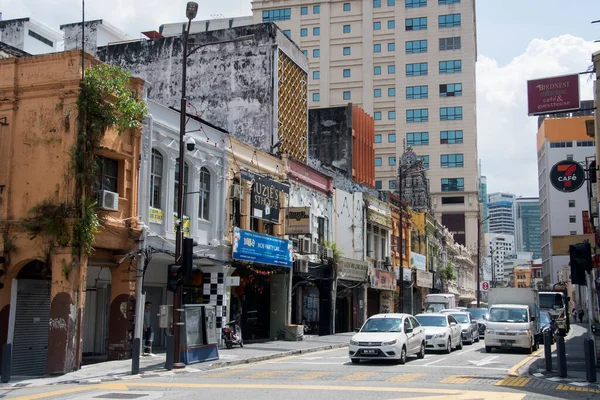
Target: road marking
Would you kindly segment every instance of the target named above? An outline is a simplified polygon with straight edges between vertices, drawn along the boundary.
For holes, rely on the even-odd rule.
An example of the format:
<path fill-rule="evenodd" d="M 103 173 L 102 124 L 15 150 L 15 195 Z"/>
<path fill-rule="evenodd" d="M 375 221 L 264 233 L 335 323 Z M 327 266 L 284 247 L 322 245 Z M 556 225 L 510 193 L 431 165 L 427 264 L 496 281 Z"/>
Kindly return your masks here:
<path fill-rule="evenodd" d="M 199 375 L 200 377 L 207 378 L 217 378 L 226 377 L 237 374 L 242 373 L 247 371 L 247 368 L 239 368 L 237 369 L 230 369 L 221 371 L 215 372 L 208 371 L 206 374 Z"/>
<path fill-rule="evenodd" d="M 423 366 L 428 366 L 442 361 L 447 359 L 447 357 L 442 357 L 444 358 L 441 358 L 426 364 L 423 364 Z"/>
<path fill-rule="evenodd" d="M 287 371 L 276 370 L 274 371 L 267 371 L 253 374 L 245 377 L 245 378 L 250 379 L 262 379 L 271 378 L 277 375 L 279 375 L 284 373 Z"/>
<path fill-rule="evenodd" d="M 252 363 L 253 366 L 258 365 L 270 364 L 275 363 L 286 360 L 295 359 L 305 357 L 309 355 L 305 353 L 306 354 L 300 354 L 287 356 L 258 362 L 254 363 Z M 312 355 L 323 354 L 327 353 L 334 352 L 346 349 L 347 345 L 343 347 L 325 350 L 309 353 Z"/>
<path fill-rule="evenodd" d="M 23 396 L 14 398 L 13 400 L 30 400 L 46 398 L 51 397 L 68 394 L 85 391 L 89 391 L 94 389 L 98 386 L 88 386 L 84 387 L 79 387 L 48 392 L 48 391 L 41 393 Z M 127 390 L 127 389 L 123 384 L 123 390 Z"/>
<path fill-rule="evenodd" d="M 455 384 L 465 384 L 471 381 L 476 377 L 472 376 L 456 375 L 452 376 L 450 376 L 445 378 L 438 383 Z"/>
<path fill-rule="evenodd" d="M 595 389 L 578 387 L 569 385 L 558 384 L 556 388 L 557 390 L 570 391 L 581 391 L 595 393 L 600 393 L 600 390 Z"/>
<path fill-rule="evenodd" d="M 466 353 L 474 351 L 480 350 L 484 347 L 475 347 L 467 350 L 463 350 L 459 353 L 457 354 L 462 355 Z"/>
<path fill-rule="evenodd" d="M 491 367 L 486 367 L 466 366 L 444 365 L 419 365 L 419 367 L 436 368 L 440 368 L 461 369 L 467 369 L 467 370 L 471 369 L 482 370 L 497 371 L 501 371 L 507 373 L 508 369 L 507 368 Z"/>
<path fill-rule="evenodd" d="M 458 399 L 514 400 L 521 400 L 527 395 L 522 393 L 515 393 L 503 391 L 476 391 L 453 389 L 419 388 L 401 387 L 361 386 L 346 385 L 342 386 L 320 385 L 301 385 L 279 384 L 259 384 L 205 383 L 201 384 L 197 383 L 153 383 L 129 382 L 125 385 L 129 387 L 153 387 L 165 389 L 181 388 L 198 389 L 245 389 L 296 390 L 300 391 L 304 390 L 327 391 L 369 392 L 402 393 L 437 394 L 440 399 L 449 398 L 454 395 Z M 92 388 L 102 389 L 102 384 Z M 428 400 L 432 398 L 427 397 Z"/>
<path fill-rule="evenodd" d="M 285 362 L 281 362 L 281 364 L 291 364 L 298 365 L 296 364 L 311 365 L 344 365 L 344 363 L 342 362 L 312 362 L 308 361 L 304 362 L 300 361 L 283 361 Z"/>
<path fill-rule="evenodd" d="M 538 355 L 544 351 L 544 348 L 540 348 L 540 349 L 534 352 L 530 355 L 512 367 L 509 371 L 509 375 L 518 375 L 518 369 L 525 365 L 531 361 Z"/>
<path fill-rule="evenodd" d="M 344 376 L 338 380 L 347 381 L 356 381 L 365 380 L 369 377 L 370 377 L 374 375 L 378 375 L 378 373 L 376 372 L 368 372 L 364 371 L 366 372 L 359 372 Z"/>
<path fill-rule="evenodd" d="M 468 362 L 474 365 L 479 366 L 484 366 L 489 364 L 500 363 L 496 361 L 494 361 L 500 357 L 498 356 L 489 356 L 485 358 L 484 359 L 475 361 L 471 360 L 468 360 Z"/>
<path fill-rule="evenodd" d="M 295 376 L 291 379 L 300 380 L 312 380 L 317 379 L 323 376 L 331 374 L 331 372 L 315 371 L 311 372 L 309 372 L 301 375 Z"/>
<path fill-rule="evenodd" d="M 426 375 L 427 374 L 421 373 L 407 373 L 405 374 L 401 374 L 390 378 L 385 381 L 387 382 L 411 382 Z"/>
<path fill-rule="evenodd" d="M 531 378 L 515 376 L 509 376 L 504 378 L 495 384 L 495 385 L 499 386 L 520 387 L 525 387 L 531 380 Z"/>

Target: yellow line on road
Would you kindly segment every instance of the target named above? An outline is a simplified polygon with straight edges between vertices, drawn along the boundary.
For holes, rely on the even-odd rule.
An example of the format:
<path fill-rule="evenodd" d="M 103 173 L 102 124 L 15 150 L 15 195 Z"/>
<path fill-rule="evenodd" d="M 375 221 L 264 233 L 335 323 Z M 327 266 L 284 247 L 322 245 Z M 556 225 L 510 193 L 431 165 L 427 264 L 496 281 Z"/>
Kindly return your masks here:
<path fill-rule="evenodd" d="M 359 372 L 348 375 L 347 375 L 339 379 L 339 380 L 346 381 L 356 381 L 365 380 L 370 377 L 379 374 L 376 372 Z"/>
<path fill-rule="evenodd" d="M 426 375 L 427 374 L 419 373 L 409 373 L 405 374 L 401 374 L 390 378 L 385 381 L 387 382 L 411 382 L 421 377 Z"/>
<path fill-rule="evenodd" d="M 596 389 L 587 388 L 569 385 L 559 384 L 556 388 L 557 390 L 570 391 L 579 391 L 595 393 L 600 393 L 600 390 Z"/>
<path fill-rule="evenodd" d="M 473 380 L 475 377 L 471 376 L 457 375 L 453 376 L 449 376 L 440 381 L 439 383 L 454 384 L 465 384 Z"/>
<path fill-rule="evenodd" d="M 300 380 L 310 380 L 317 379 L 326 375 L 332 374 L 330 373 L 332 372 L 315 371 L 314 372 L 310 372 L 300 375 L 294 377 L 291 379 Z"/>
<path fill-rule="evenodd" d="M 253 374 L 245 377 L 245 378 L 250 379 L 262 379 L 271 378 L 277 375 L 283 374 L 286 371 L 276 370 L 274 371 L 267 371 Z"/>
<path fill-rule="evenodd" d="M 509 375 L 518 375 L 518 369 L 520 368 L 531 361 L 538 355 L 544 351 L 543 347 L 538 350 L 534 352 L 530 355 L 512 367 L 508 372 Z"/>
<path fill-rule="evenodd" d="M 42 393 L 35 394 L 29 395 L 13 398 L 13 400 L 30 400 L 46 398 L 51 397 L 68 394 L 79 392 L 93 390 L 98 386 L 87 386 L 85 387 L 79 387 L 67 389 L 63 389 L 54 391 L 46 391 Z M 128 390 L 125 386 L 122 390 Z"/>
<path fill-rule="evenodd" d="M 216 370 L 217 372 L 208 371 L 206 374 L 200 375 L 198 375 L 202 378 L 216 378 L 227 377 L 233 375 L 242 373 L 247 371 L 247 368 L 238 368 L 238 369 Z"/>
<path fill-rule="evenodd" d="M 495 384 L 495 385 L 500 386 L 521 387 L 525 387 L 531 380 L 531 378 L 522 377 L 516 376 L 509 376 L 504 378 Z"/>

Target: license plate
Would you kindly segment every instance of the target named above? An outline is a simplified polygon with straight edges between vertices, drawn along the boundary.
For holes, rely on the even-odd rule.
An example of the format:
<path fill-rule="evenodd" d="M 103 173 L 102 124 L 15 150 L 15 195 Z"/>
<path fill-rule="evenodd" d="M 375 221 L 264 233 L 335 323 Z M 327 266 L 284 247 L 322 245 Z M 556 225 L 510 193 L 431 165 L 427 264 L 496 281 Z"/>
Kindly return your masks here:
<path fill-rule="evenodd" d="M 377 354 L 377 351 L 375 350 L 362 350 L 362 353 L 365 354 Z"/>
<path fill-rule="evenodd" d="M 501 346 L 508 347 L 512 346 L 512 342 L 507 340 L 501 340 L 500 342 Z"/>

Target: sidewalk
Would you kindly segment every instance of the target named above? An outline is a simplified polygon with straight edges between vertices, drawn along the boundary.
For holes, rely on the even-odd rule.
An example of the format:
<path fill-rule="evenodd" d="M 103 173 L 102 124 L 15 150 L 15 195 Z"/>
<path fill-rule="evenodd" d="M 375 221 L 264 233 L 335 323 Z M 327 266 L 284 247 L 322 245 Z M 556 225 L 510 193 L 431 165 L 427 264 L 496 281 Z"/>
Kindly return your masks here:
<path fill-rule="evenodd" d="M 535 356 L 535 361 L 529 366 L 529 374 L 533 377 L 551 382 L 557 384 L 570 385 L 592 389 L 600 389 L 600 368 L 596 368 L 598 382 L 594 383 L 587 382 L 586 377 L 585 363 L 584 340 L 588 338 L 588 326 L 585 322 L 582 324 L 572 324 L 570 332 L 565 342 L 567 365 L 567 378 L 562 378 L 558 376 L 558 362 L 556 345 L 553 345 L 552 360 L 552 371 L 546 371 L 545 359 L 544 354 L 543 345 L 540 345 L 541 352 Z"/>
<path fill-rule="evenodd" d="M 0 384 L 0 387 L 25 387 L 79 383 L 98 383 L 110 381 L 135 379 L 189 373 L 196 373 L 213 369 L 242 364 L 252 363 L 276 358 L 337 348 L 346 347 L 353 333 L 342 333 L 328 336 L 304 336 L 304 340 L 296 342 L 286 341 L 274 341 L 244 345 L 243 349 L 236 345 L 233 349 L 219 349 L 219 360 L 188 365 L 185 369 L 168 371 L 164 369 L 166 358 L 165 354 L 140 357 L 140 374 L 131 376 L 131 359 L 102 362 L 82 367 L 82 369 L 59 376 L 34 378 L 28 377 L 12 377 L 10 382 L 6 384 Z"/>

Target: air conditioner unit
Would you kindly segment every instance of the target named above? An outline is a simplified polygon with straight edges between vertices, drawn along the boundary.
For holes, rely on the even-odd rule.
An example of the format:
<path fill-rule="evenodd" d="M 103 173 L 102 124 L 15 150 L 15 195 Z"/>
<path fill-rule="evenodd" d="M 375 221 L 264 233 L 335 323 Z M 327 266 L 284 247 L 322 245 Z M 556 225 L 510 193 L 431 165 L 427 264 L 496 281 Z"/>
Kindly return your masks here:
<path fill-rule="evenodd" d="M 292 238 L 291 241 L 293 246 L 293 250 L 296 252 L 300 251 L 299 250 L 299 240 L 295 238 Z"/>
<path fill-rule="evenodd" d="M 113 192 L 104 190 L 98 191 L 98 197 L 97 202 L 99 207 L 106 210 L 118 211 L 119 198 L 118 193 Z"/>
<path fill-rule="evenodd" d="M 311 254 L 319 255 L 320 257 L 320 248 L 319 244 L 315 243 L 312 243 L 312 249 Z"/>
<path fill-rule="evenodd" d="M 379 269 L 383 269 L 384 263 L 382 260 L 377 260 L 375 263 L 375 268 Z"/>
<path fill-rule="evenodd" d="M 386 256 L 385 259 L 385 265 L 387 265 L 391 266 L 392 264 L 392 258 L 390 256 Z"/>
<path fill-rule="evenodd" d="M 230 196 L 232 199 L 243 200 L 243 188 L 241 184 L 233 184 L 231 187 L 231 192 Z"/>
<path fill-rule="evenodd" d="M 295 261 L 294 262 L 294 271 L 297 272 L 308 273 L 308 261 L 304 259 L 299 259 Z"/>
<path fill-rule="evenodd" d="M 306 237 L 302 237 L 300 240 L 300 252 L 303 254 L 310 254 L 311 252 L 311 239 Z"/>
<path fill-rule="evenodd" d="M 334 252 L 332 248 L 326 248 L 326 258 L 331 259 L 333 259 L 334 255 Z"/>

